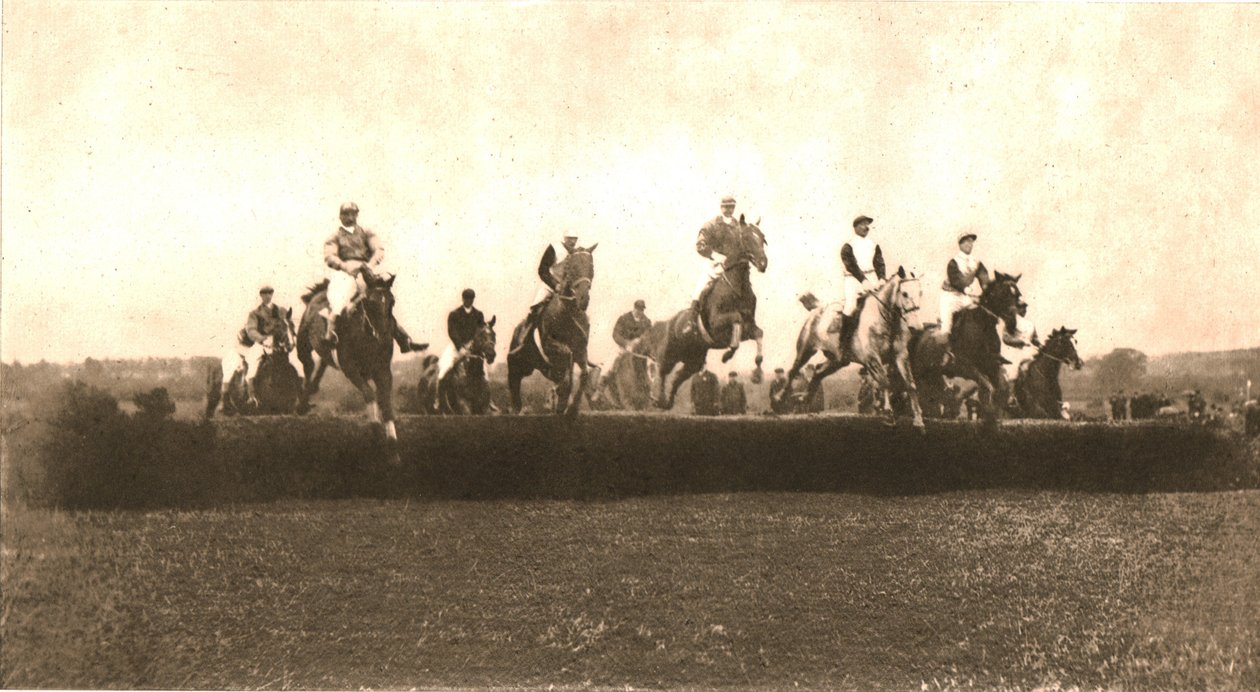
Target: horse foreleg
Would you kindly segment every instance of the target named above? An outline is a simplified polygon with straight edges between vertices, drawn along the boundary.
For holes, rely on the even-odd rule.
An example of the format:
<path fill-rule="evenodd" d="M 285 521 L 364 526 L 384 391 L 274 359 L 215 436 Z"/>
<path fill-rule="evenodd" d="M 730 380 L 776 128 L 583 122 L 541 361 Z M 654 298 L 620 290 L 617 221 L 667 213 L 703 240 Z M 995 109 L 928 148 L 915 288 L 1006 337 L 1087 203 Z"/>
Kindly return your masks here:
<path fill-rule="evenodd" d="M 910 363 L 908 351 L 902 351 L 896 354 L 895 364 L 904 384 L 906 392 L 910 400 L 913 417 L 913 427 L 921 432 L 925 432 L 925 426 L 916 383 Z"/>
<path fill-rule="evenodd" d="M 804 366 L 817 352 L 811 344 L 807 343 L 799 347 L 793 364 L 786 375 L 786 378 L 789 385 L 794 382 L 800 371 Z M 787 394 L 790 387 L 784 387 L 775 395 L 780 403 Z M 829 365 L 832 360 L 829 356 Z"/>
<path fill-rule="evenodd" d="M 512 414 L 520 414 L 522 410 L 521 381 L 532 372 L 533 368 L 522 362 L 523 355 L 518 355 L 511 352 L 508 357 L 508 379 L 511 410 Z"/>
<path fill-rule="evenodd" d="M 741 341 L 742 327 L 742 322 L 737 320 L 731 324 L 732 333 L 732 337 L 730 345 L 726 352 L 722 355 L 721 362 L 726 363 L 734 356 L 737 351 Z"/>
<path fill-rule="evenodd" d="M 840 361 L 827 354 L 827 362 L 820 368 L 816 370 L 807 387 L 806 402 L 812 401 L 825 378 L 840 370 L 843 366 Z"/>
<path fill-rule="evenodd" d="M 672 397 L 667 401 L 665 392 L 666 382 L 678 361 L 671 361 L 665 360 L 659 362 L 658 369 L 658 375 L 656 384 L 657 388 L 657 394 L 653 398 L 653 402 L 657 408 L 667 410 L 671 408 L 673 404 Z"/>

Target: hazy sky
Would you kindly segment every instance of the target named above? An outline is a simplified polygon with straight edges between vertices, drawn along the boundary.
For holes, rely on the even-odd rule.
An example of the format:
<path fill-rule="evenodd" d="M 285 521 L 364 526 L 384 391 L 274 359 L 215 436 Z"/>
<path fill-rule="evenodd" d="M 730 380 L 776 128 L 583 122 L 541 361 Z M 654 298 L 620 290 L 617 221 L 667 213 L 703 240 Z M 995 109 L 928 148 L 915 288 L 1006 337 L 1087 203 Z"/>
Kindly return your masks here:
<path fill-rule="evenodd" d="M 769 271 L 754 277 L 771 366 L 788 360 L 805 311 L 795 299 L 803 289 L 838 298 L 840 249 L 857 214 L 869 214 L 888 260 L 925 274 L 925 316 L 935 318 L 942 274 L 962 228 L 979 233 L 977 253 L 989 267 L 1024 274 L 1021 283 L 1039 328 L 1074 327 L 1085 354 L 1127 345 L 1153 353 L 1260 346 L 1260 68 L 1260 6 L 535 4 L 450 5 L 14 2 L 3 4 L 3 361 L 219 354 L 254 303 L 259 282 L 275 282 L 278 303 L 299 307 L 300 288 L 323 275 L 321 248 L 345 199 L 360 204 L 360 223 L 381 233 L 397 278 L 398 315 L 419 340 L 444 341 L 444 316 L 471 285 L 484 312 L 499 315 L 501 350 L 536 289 L 535 266 L 545 244 L 574 227 L 585 245 L 598 241 L 592 309 L 595 359 L 609 360 L 611 324 L 641 296 L 657 320 L 686 306 L 702 264 L 694 249 L 696 231 L 729 192 L 768 235 Z"/>

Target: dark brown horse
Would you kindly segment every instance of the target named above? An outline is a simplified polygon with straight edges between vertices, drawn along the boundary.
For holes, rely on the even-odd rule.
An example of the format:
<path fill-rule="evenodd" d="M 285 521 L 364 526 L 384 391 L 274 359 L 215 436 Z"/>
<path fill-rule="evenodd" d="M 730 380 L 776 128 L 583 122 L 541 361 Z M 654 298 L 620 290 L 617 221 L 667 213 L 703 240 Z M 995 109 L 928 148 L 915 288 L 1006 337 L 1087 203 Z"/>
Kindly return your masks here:
<path fill-rule="evenodd" d="M 555 413 L 576 414 L 581 400 L 592 385 L 588 349 L 590 327 L 587 311 L 594 274 L 593 252 L 597 245 L 586 248 L 576 248 L 552 269 L 560 277 L 556 291 L 548 298 L 540 313 L 537 327 L 532 326 L 529 319 L 522 320 L 514 330 L 508 355 L 508 379 L 513 413 L 520 413 L 522 407 L 521 394 L 521 380 L 537 370 L 554 383 Z M 573 366 L 579 367 L 581 375 L 577 393 L 573 391 Z"/>
<path fill-rule="evenodd" d="M 840 342 L 840 333 L 831 326 L 838 320 L 841 307 L 839 303 L 812 310 L 803 325 L 798 337 L 795 361 L 787 376 L 791 382 L 806 364 L 819 351 L 827 358 L 826 363 L 815 372 L 809 383 L 807 398 L 814 396 L 823 379 L 852 362 L 860 363 L 876 388 L 882 392 L 883 409 L 890 421 L 894 418 L 893 407 L 889 398 L 894 385 L 893 372 L 897 374 L 898 390 L 908 394 L 915 429 L 924 430 L 924 425 L 918 399 L 915 377 L 910 364 L 910 342 L 913 331 L 920 327 L 921 283 L 917 277 L 900 268 L 886 282 L 864 298 L 858 313 L 859 320 L 850 349 L 843 348 Z"/>
<path fill-rule="evenodd" d="M 1059 381 L 1060 367 L 1065 364 L 1078 371 L 1084 366 L 1076 350 L 1074 336 L 1076 331 L 1063 327 L 1054 331 L 1033 357 L 1020 363 L 1014 386 L 1014 392 L 1021 414 L 1028 418 L 1061 418 L 1062 394 Z"/>
<path fill-rule="evenodd" d="M 397 440 L 392 395 L 392 361 L 394 346 L 395 319 L 392 312 L 395 302 L 392 292 L 393 276 L 385 278 L 365 273 L 366 290 L 347 315 L 338 315 L 336 329 L 338 339 L 335 346 L 322 337 L 326 332 L 326 320 L 320 313 L 327 306 L 326 281 L 311 288 L 303 298 L 306 305 L 298 332 L 298 356 L 304 367 L 305 381 L 300 410 L 309 410 L 309 397 L 318 391 L 319 383 L 335 352 L 336 361 L 345 376 L 361 392 L 371 422 L 382 425 L 387 440 L 392 444 Z M 396 452 L 391 461 L 397 461 Z"/>
<path fill-rule="evenodd" d="M 756 223 L 749 224 L 742 215 L 734 232 L 738 233 L 737 250 L 725 259 L 723 272 L 705 292 L 700 303 L 700 320 L 690 307 L 663 322 L 656 322 L 635 346 L 634 352 L 656 363 L 658 370 L 655 403 L 661 409 L 672 409 L 678 390 L 687 379 L 704 368 L 708 353 L 712 349 L 726 348 L 722 359 L 725 363 L 734 355 L 740 342 L 751 339 L 757 344 L 756 364 L 758 369 L 753 376 L 754 383 L 760 382 L 760 366 L 763 360 L 763 332 L 755 323 L 756 298 L 750 282 L 750 266 L 764 273 L 768 263 L 765 248 L 768 242 Z M 666 381 L 680 363 L 682 368 L 674 374 L 667 396 Z"/>
<path fill-rule="evenodd" d="M 255 378 L 256 402 L 250 402 L 245 389 L 245 370 L 243 362 L 233 373 L 226 386 L 223 381 L 225 366 L 217 362 L 210 367 L 207 376 L 207 404 L 204 415 L 208 418 L 212 417 L 222 400 L 222 410 L 225 415 L 282 414 L 293 414 L 302 389 L 302 381 L 289 359 L 296 338 L 291 309 L 287 309 L 278 323 L 283 325 L 270 335 L 273 343 L 265 349 Z"/>
<path fill-rule="evenodd" d="M 497 317 L 493 317 L 478 329 L 470 343 L 460 345 L 463 355 L 457 355 L 455 362 L 442 380 L 437 383 L 439 413 L 470 415 L 484 415 L 491 410 L 490 390 L 486 377 L 486 365 L 494 362 L 496 355 L 496 335 L 494 329 Z"/>
<path fill-rule="evenodd" d="M 996 272 L 994 278 L 984 290 L 977 305 L 961 310 L 955 315 L 951 334 L 947 337 L 933 324 L 912 345 L 912 367 L 925 399 L 934 402 L 943 402 L 946 396 L 946 377 L 956 377 L 973 381 L 979 388 L 980 413 L 987 424 L 995 426 L 1007 399 L 1007 383 L 1002 365 L 1008 362 L 1001 356 L 1001 342 L 998 330 L 1000 326 L 1012 332 L 1022 299 L 1018 285 L 1019 277 Z"/>

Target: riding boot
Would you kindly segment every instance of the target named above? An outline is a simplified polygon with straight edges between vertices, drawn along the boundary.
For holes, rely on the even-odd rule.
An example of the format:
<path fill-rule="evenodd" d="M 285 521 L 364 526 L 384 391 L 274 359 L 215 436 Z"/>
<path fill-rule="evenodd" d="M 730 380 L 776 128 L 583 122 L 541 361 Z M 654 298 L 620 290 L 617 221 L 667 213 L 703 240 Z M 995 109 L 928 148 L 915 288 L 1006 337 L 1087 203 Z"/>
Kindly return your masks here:
<path fill-rule="evenodd" d="M 407 353 L 415 351 L 423 351 L 427 349 L 429 345 L 428 343 L 422 343 L 414 342 L 406 331 L 397 322 L 395 325 L 394 338 L 399 347 L 401 353 Z"/>
<path fill-rule="evenodd" d="M 248 404 L 254 407 L 259 406 L 259 402 L 256 396 L 256 390 L 254 382 L 252 379 L 246 378 L 244 381 L 244 386 Z"/>
<path fill-rule="evenodd" d="M 842 315 L 842 322 L 840 332 L 840 344 L 842 356 L 842 361 L 852 362 L 853 358 L 852 338 L 856 330 L 858 319 L 858 315 Z"/>
<path fill-rule="evenodd" d="M 335 331 L 336 317 L 332 314 L 330 309 L 321 313 L 324 317 L 326 322 L 326 331 L 323 339 L 331 343 L 336 343 L 337 339 Z"/>

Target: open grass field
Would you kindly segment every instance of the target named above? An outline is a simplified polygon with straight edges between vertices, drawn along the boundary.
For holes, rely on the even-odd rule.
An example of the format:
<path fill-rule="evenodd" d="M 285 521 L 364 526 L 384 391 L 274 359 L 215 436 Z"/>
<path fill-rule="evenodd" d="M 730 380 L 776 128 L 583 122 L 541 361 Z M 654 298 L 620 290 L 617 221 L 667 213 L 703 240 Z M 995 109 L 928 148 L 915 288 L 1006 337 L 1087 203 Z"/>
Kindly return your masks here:
<path fill-rule="evenodd" d="M 355 688 L 454 685 L 893 687 L 1072 685 L 1135 688 L 1260 689 L 1260 491 L 1124 494 L 992 489 L 906 496 L 853 493 L 760 492 L 668 495 L 599 500 L 527 499 L 450 500 L 416 499 L 291 500 L 199 510 L 72 512 L 8 508 L 4 521 L 3 684 L 7 687 Z"/>

